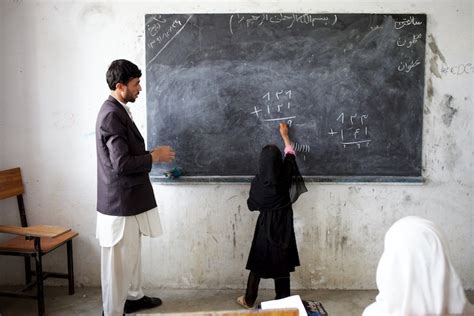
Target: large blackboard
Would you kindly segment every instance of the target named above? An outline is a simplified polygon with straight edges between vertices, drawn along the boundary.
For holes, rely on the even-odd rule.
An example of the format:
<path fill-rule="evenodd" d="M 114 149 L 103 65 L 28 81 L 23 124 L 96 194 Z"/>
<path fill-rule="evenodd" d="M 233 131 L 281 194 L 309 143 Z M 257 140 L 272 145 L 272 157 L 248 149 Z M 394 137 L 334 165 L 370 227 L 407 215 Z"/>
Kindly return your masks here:
<path fill-rule="evenodd" d="M 301 172 L 307 179 L 362 181 L 408 181 L 421 179 L 421 162 L 426 26 L 426 15 L 416 14 L 146 14 L 146 75 L 148 148 L 167 143 L 177 151 L 175 164 L 154 166 L 152 176 L 162 176 L 164 171 L 179 165 L 188 179 L 233 181 L 248 179 L 257 172 L 258 158 L 262 146 L 268 143 L 282 144 L 278 131 L 278 121 L 288 121 Z"/>

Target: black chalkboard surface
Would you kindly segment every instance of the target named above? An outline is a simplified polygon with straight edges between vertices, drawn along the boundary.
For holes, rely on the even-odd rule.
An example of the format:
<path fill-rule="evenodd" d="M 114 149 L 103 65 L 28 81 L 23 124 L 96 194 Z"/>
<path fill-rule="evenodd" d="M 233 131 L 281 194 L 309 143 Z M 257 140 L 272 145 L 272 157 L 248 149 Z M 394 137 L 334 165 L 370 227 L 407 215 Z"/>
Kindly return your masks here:
<path fill-rule="evenodd" d="M 185 181 L 246 181 L 256 174 L 260 150 L 267 143 L 283 145 L 278 132 L 278 122 L 288 122 L 300 170 L 306 178 L 321 181 L 421 181 L 421 162 L 426 26 L 426 14 L 146 14 L 146 33 L 147 140 L 149 149 L 167 143 L 178 152 L 174 164 L 153 166 L 152 177 L 162 177 L 164 172 L 176 166 L 182 168 Z"/>

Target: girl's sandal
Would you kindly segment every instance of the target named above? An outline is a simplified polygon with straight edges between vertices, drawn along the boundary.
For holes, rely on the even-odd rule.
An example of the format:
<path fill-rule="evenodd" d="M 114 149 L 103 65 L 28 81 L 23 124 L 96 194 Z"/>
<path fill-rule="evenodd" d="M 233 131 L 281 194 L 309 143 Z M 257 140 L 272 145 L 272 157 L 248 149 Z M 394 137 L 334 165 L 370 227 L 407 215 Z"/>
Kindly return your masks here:
<path fill-rule="evenodd" d="M 254 305 L 251 306 L 246 303 L 245 298 L 244 296 L 241 296 L 237 298 L 237 303 L 243 307 L 247 309 L 253 309 L 254 307 Z"/>

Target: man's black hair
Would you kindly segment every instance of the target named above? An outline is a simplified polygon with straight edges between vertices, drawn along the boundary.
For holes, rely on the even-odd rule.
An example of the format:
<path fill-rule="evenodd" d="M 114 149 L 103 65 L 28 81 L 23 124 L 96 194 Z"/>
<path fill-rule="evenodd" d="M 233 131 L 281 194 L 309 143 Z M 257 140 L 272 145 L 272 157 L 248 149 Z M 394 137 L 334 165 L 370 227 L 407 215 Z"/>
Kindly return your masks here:
<path fill-rule="evenodd" d="M 107 71 L 106 76 L 107 83 L 110 89 L 115 91 L 117 83 L 121 83 L 126 85 L 128 82 L 134 78 L 140 78 L 142 74 L 140 69 L 136 65 L 129 61 L 124 59 L 120 59 L 112 62 L 109 67 Z"/>

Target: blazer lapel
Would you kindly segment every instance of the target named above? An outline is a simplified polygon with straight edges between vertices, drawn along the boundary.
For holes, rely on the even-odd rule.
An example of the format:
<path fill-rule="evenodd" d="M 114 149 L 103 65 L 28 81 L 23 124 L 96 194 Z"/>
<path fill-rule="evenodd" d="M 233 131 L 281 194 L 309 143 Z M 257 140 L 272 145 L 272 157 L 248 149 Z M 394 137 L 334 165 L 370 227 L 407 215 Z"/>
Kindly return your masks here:
<path fill-rule="evenodd" d="M 130 117 L 126 110 L 119 101 L 117 101 L 114 97 L 110 96 L 109 97 L 109 101 L 110 101 L 117 105 L 120 110 L 123 111 L 126 116 L 126 118 L 128 121 L 128 126 L 130 126 L 133 132 L 134 132 L 138 139 L 144 142 L 144 140 L 140 132 L 134 122 Z"/>
<path fill-rule="evenodd" d="M 140 140 L 144 141 L 144 140 L 140 132 L 135 124 L 133 120 L 130 119 L 132 129 L 136 135 Z M 128 112 L 127 115 L 128 117 Z"/>

